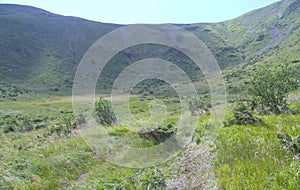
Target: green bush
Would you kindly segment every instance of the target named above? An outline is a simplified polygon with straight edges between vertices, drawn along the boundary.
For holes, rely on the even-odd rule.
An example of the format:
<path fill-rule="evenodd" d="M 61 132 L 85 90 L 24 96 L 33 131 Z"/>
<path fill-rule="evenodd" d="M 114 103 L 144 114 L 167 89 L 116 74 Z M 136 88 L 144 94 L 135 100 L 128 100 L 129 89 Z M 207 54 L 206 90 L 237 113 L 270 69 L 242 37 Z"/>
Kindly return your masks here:
<path fill-rule="evenodd" d="M 7 133 L 8 132 L 21 132 L 35 130 L 46 126 L 47 121 L 48 123 L 49 118 L 48 116 L 30 115 L 32 116 L 20 114 L 9 114 L 11 115 L 6 115 L 0 116 L 0 128 L 1 128 L 3 132 Z"/>
<path fill-rule="evenodd" d="M 145 129 L 143 129 L 139 131 L 139 135 L 143 138 L 148 139 L 152 139 L 158 142 L 162 142 L 166 140 L 166 139 L 170 137 L 177 132 L 177 128 L 176 128 L 171 124 L 169 124 L 165 126 L 158 126 L 158 127 L 151 130 Z"/>
<path fill-rule="evenodd" d="M 71 130 L 75 128 L 76 128 L 77 125 L 73 113 L 64 113 L 64 114 L 61 118 L 60 124 L 61 128 L 61 130 L 65 135 L 71 133 Z"/>
<path fill-rule="evenodd" d="M 110 125 L 114 124 L 117 120 L 112 108 L 111 103 L 103 98 L 104 97 L 99 97 L 95 104 L 95 112 L 98 122 L 103 125 Z"/>
<path fill-rule="evenodd" d="M 202 138 L 205 136 L 206 130 L 210 128 L 212 126 L 209 124 L 204 124 L 202 125 L 201 125 L 197 127 L 193 136 L 193 141 L 194 139 L 196 143 L 199 144 L 202 142 Z"/>
<path fill-rule="evenodd" d="M 57 118 L 56 119 L 57 121 L 55 125 L 52 125 L 49 129 L 50 134 L 57 133 L 55 134 L 62 135 L 60 134 L 69 135 L 72 131 L 72 130 L 76 129 L 78 125 L 83 124 L 81 123 L 85 122 L 85 118 L 82 116 L 80 116 L 77 118 L 76 119 L 72 111 L 61 111 Z"/>
<path fill-rule="evenodd" d="M 224 122 L 224 126 L 235 125 L 244 125 L 253 124 L 262 125 L 263 123 L 263 121 L 259 118 L 253 116 L 252 110 L 251 110 L 248 102 L 246 101 L 239 101 L 238 104 L 234 110 L 234 116 L 230 118 L 226 121 Z"/>
<path fill-rule="evenodd" d="M 258 110 L 264 113 L 282 113 L 287 111 L 287 100 L 286 98 L 289 93 L 297 88 L 297 82 L 294 69 L 286 64 L 282 64 L 274 66 L 269 68 L 266 66 L 259 66 L 251 73 L 252 79 L 248 86 L 248 91 L 252 101 L 252 109 L 258 108 Z"/>

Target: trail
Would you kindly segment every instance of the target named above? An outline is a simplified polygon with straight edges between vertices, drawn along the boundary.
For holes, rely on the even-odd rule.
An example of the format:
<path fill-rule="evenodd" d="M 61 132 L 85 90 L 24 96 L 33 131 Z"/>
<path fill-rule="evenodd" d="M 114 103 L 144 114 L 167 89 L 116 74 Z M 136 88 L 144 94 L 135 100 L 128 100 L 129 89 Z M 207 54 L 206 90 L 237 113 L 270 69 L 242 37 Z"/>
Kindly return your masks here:
<path fill-rule="evenodd" d="M 200 145 L 195 144 L 197 143 L 191 142 L 183 151 L 183 155 L 176 158 L 175 162 L 172 167 L 172 168 L 176 175 L 172 176 L 167 182 L 167 189 L 171 189 L 180 190 L 184 189 L 193 190 L 214 190 L 221 189 L 217 185 L 217 181 L 213 169 L 213 162 L 215 155 L 211 150 L 214 145 L 207 143 Z"/>

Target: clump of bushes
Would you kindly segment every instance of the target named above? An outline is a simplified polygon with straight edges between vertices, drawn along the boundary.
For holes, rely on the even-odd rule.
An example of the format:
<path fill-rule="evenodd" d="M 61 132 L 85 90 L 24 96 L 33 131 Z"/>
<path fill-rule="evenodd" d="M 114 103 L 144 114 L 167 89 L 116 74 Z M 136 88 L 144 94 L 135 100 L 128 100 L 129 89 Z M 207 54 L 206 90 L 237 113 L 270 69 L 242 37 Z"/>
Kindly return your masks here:
<path fill-rule="evenodd" d="M 73 112 L 67 112 L 61 111 L 61 115 L 62 114 L 58 120 L 58 122 L 57 124 L 50 127 L 50 129 L 49 129 L 51 134 L 56 133 L 59 135 L 63 134 L 66 135 L 70 134 L 72 130 L 76 128 L 78 123 L 75 118 L 73 114 Z"/>
<path fill-rule="evenodd" d="M 230 118 L 226 121 L 224 122 L 224 126 L 235 125 L 246 125 L 251 124 L 262 125 L 263 123 L 262 119 L 259 118 L 254 116 L 248 102 L 246 101 L 239 101 L 238 104 L 234 110 L 234 116 Z"/>
<path fill-rule="evenodd" d="M 15 101 L 19 95 L 24 94 L 30 93 L 31 91 L 27 89 L 18 87 L 1 81 L 0 84 L 0 101 L 5 101 L 10 100 Z"/>
<path fill-rule="evenodd" d="M 15 114 L 4 115 L 0 116 L 0 128 L 3 132 L 7 133 L 12 132 L 19 132 L 30 131 L 48 127 L 50 134 L 56 133 L 60 135 L 61 134 L 68 134 L 79 125 L 85 122 L 85 118 L 82 116 L 77 119 L 75 119 L 75 118 L 72 111 L 68 112 L 62 111 L 58 114 L 50 115 L 49 116 L 43 115 L 33 115 Z"/>
<path fill-rule="evenodd" d="M 99 97 L 97 101 L 95 103 L 95 112 L 97 119 L 97 120 L 100 124 L 109 126 L 115 123 L 116 123 L 117 119 L 115 115 L 110 102 L 106 100 L 102 97 Z"/>
<path fill-rule="evenodd" d="M 147 129 L 143 129 L 138 132 L 139 134 L 142 138 L 154 140 L 158 142 L 162 142 L 169 138 L 170 137 L 177 132 L 177 128 L 176 128 L 171 124 L 169 124 L 165 126 L 158 126 L 158 127 L 151 130 Z"/>
<path fill-rule="evenodd" d="M 46 126 L 47 121 L 48 123 L 49 117 L 47 116 L 37 116 L 39 115 L 30 116 L 19 114 L 8 114 L 10 115 L 6 115 L 0 116 L 0 127 L 2 130 L 2 131 L 6 133 L 11 132 L 21 132 L 35 130 Z"/>
<path fill-rule="evenodd" d="M 49 130 L 51 134 L 55 133 L 59 135 L 63 134 L 65 135 L 69 135 L 72 131 L 72 130 L 76 129 L 82 124 L 86 123 L 86 121 L 84 115 L 80 114 L 76 117 L 75 116 L 73 112 L 74 111 L 61 111 L 59 116 L 55 119 L 57 119 L 57 123 L 49 128 Z"/>
<path fill-rule="evenodd" d="M 136 189 L 152 189 L 156 190 L 161 189 L 165 189 L 166 187 L 166 182 L 167 176 L 162 170 L 158 169 L 151 168 L 151 169 L 144 170 L 140 171 L 137 170 L 135 178 L 130 177 L 126 179 L 125 180 L 129 186 L 126 188 L 126 184 L 124 187 L 125 189 L 135 188 Z"/>

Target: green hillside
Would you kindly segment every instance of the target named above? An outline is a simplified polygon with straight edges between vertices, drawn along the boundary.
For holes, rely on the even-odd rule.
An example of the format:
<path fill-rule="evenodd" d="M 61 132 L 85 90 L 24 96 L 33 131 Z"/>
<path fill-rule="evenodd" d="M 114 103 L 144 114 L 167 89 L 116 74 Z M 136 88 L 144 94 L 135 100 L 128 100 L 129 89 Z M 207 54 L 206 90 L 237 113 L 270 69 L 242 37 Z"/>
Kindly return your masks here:
<path fill-rule="evenodd" d="M 56 92 L 62 91 L 62 93 L 70 92 L 75 71 L 80 59 L 90 46 L 99 38 L 105 34 L 117 28 L 119 25 L 98 23 L 74 17 L 66 17 L 58 15 L 39 9 L 27 6 L 13 5 L 6 5 L 2 4 L 0 7 L 0 37 L 0 72 L 1 80 L 6 82 L 20 85 L 31 89 L 35 91 L 51 93 L 51 91 Z"/>
<path fill-rule="evenodd" d="M 73 17 L 68 17 L 55 14 L 33 7 L 17 5 L 0 4 L 0 69 L 1 81 L 40 93 L 53 94 L 70 94 L 75 71 L 83 55 L 92 44 L 103 35 L 121 26 L 120 25 L 95 22 Z M 221 68 L 227 70 L 239 65 L 269 62 L 284 62 L 298 63 L 300 59 L 299 54 L 300 13 L 299 9 L 300 5 L 300 0 L 285 0 L 251 12 L 232 20 L 218 23 L 204 23 L 179 25 L 197 36 L 208 46 L 215 56 Z M 170 48 L 151 45 L 128 48 L 119 54 L 112 60 L 111 67 L 107 72 L 104 82 L 100 87 L 107 89 L 122 68 L 134 61 L 144 58 L 159 56 L 164 59 L 170 59 L 186 70 L 194 80 L 198 80 L 200 71 L 195 72 L 194 67 L 188 67 L 190 60 L 182 56 L 174 58 L 175 52 Z M 224 74 L 230 77 L 236 75 L 234 70 Z"/>
<path fill-rule="evenodd" d="M 95 41 L 105 34 L 121 26 L 120 25 L 99 23 L 78 18 L 61 16 L 39 9 L 27 6 L 0 4 L 1 43 L 0 52 L 1 81 L 40 93 L 55 94 L 70 94 L 74 74 L 82 56 Z M 299 1 L 281 1 L 264 8 L 253 11 L 235 19 L 219 23 L 203 23 L 181 26 L 199 37 L 212 51 L 222 69 L 228 70 L 238 65 L 244 65 L 257 63 L 272 62 L 276 63 L 285 62 L 298 63 L 300 59 L 298 55 L 299 49 L 299 28 L 300 24 L 299 13 Z M 108 89 L 120 71 L 132 62 L 145 58 L 158 57 L 171 60 L 182 68 L 195 80 L 199 80 L 199 71 L 195 72 L 195 67 L 187 67 L 192 62 L 183 56 L 176 56 L 176 52 L 170 48 L 153 45 L 143 45 L 130 48 L 115 56 L 101 81 L 100 88 Z M 237 80 L 233 76 L 243 78 L 240 73 L 240 69 L 234 69 L 228 74 L 225 70 L 225 75 L 232 81 Z"/>

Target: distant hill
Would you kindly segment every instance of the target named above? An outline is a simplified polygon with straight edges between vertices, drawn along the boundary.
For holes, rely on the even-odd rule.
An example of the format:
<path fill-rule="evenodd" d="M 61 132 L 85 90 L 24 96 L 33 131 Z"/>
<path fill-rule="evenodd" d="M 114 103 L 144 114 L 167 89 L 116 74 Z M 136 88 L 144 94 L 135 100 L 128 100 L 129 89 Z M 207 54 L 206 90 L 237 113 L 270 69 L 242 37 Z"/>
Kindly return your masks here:
<path fill-rule="evenodd" d="M 44 10 L 28 6 L 0 4 L 0 77 L 2 86 L 9 89 L 14 88 L 26 89 L 40 93 L 67 94 L 71 93 L 72 83 L 76 69 L 83 55 L 92 44 L 102 36 L 122 25 L 95 22 L 79 18 L 62 16 L 48 12 Z M 203 23 L 179 25 L 193 33 L 208 45 L 215 56 L 220 66 L 228 76 L 241 74 L 239 70 L 235 73 L 236 67 L 269 62 L 271 63 L 290 62 L 297 65 L 300 60 L 300 0 L 284 0 L 251 12 L 232 20 L 218 23 Z M 159 47 L 155 45 L 133 47 L 122 52 L 115 57 L 111 64 L 112 68 L 107 70 L 104 83 L 99 85 L 106 88 L 124 67 L 134 61 L 147 57 L 159 56 L 170 59 L 191 73 L 190 76 L 195 80 L 199 79 L 198 74 L 193 67 L 187 64 L 190 60 L 184 57 L 179 62 L 180 54 L 167 47 Z M 10 83 L 13 87 L 9 88 Z M 161 56 L 162 49 L 164 53 Z"/>
<path fill-rule="evenodd" d="M 119 25 L 94 22 L 78 18 L 61 16 L 43 10 L 28 6 L 12 5 L 0 4 L 0 11 L 0 75 L 2 80 L 8 83 L 18 84 L 41 92 L 58 91 L 66 91 L 70 92 L 75 71 L 77 66 L 83 55 L 92 44 L 103 35 L 119 27 Z"/>

